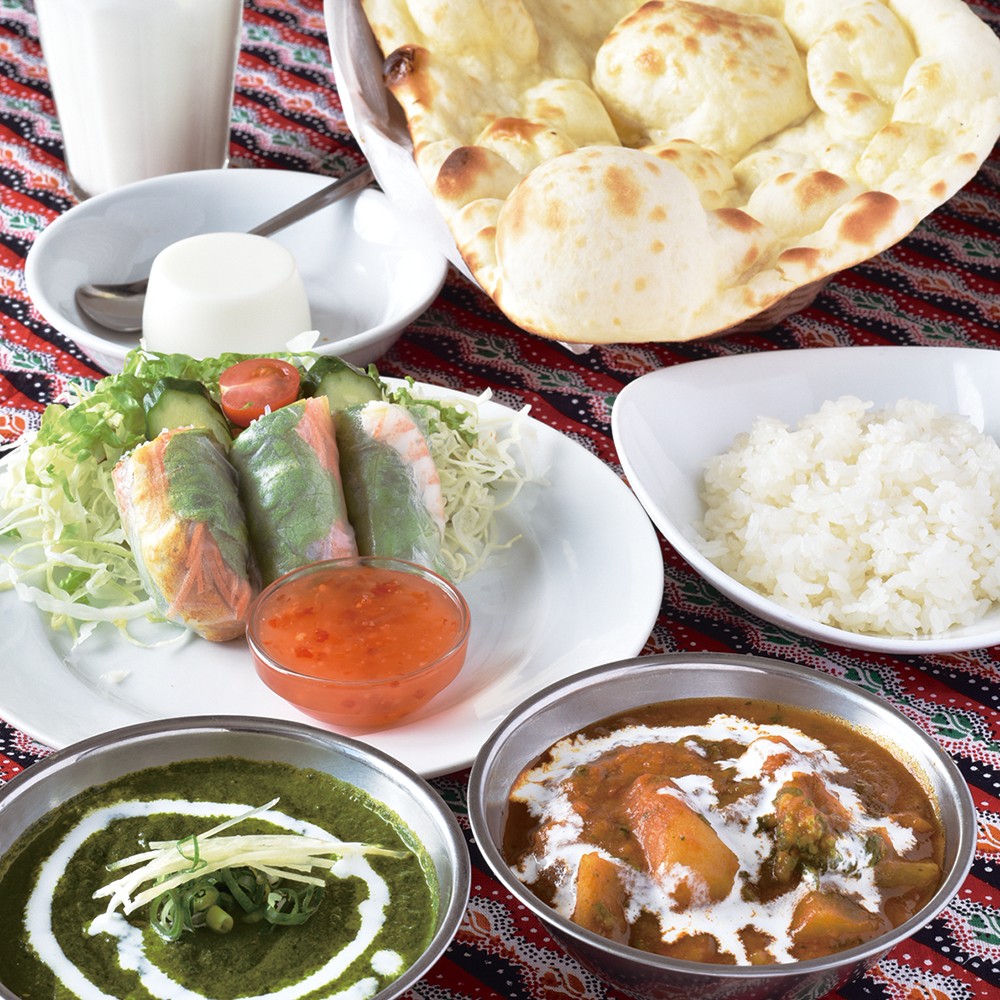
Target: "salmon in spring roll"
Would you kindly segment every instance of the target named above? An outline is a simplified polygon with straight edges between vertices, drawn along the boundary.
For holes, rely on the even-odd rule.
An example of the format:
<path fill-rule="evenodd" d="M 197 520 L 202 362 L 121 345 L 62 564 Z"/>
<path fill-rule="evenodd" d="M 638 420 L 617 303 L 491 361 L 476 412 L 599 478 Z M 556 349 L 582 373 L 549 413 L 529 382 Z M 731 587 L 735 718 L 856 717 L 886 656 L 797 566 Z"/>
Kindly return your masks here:
<path fill-rule="evenodd" d="M 163 617 L 213 641 L 226 641 L 244 634 L 246 614 L 256 591 L 256 578 L 245 520 L 239 503 L 236 477 L 221 445 L 211 433 L 201 428 L 188 427 L 165 431 L 121 458 L 112 475 L 123 526 L 144 586 Z"/>
<path fill-rule="evenodd" d="M 341 459 L 341 470 L 350 518 L 361 554 L 407 559 L 444 573 L 441 557 L 445 527 L 445 509 L 439 473 L 422 431 L 408 410 L 399 404 L 379 400 L 346 408 L 337 414 L 337 436 Z"/>
<path fill-rule="evenodd" d="M 284 573 L 316 560 L 357 555 L 354 532 L 349 522 L 340 475 L 338 448 L 327 398 L 321 396 L 302 399 L 258 417 L 233 441 L 229 459 L 237 470 L 241 499 L 258 567 L 265 585 Z"/>

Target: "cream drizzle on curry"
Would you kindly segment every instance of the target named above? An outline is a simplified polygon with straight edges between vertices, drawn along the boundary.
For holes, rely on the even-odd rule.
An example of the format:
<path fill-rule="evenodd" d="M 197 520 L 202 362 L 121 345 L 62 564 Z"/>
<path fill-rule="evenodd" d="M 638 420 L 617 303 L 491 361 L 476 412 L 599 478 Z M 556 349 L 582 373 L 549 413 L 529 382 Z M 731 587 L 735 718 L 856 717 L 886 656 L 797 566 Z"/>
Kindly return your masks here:
<path fill-rule="evenodd" d="M 14 995 L 25 998 L 94 998 L 252 1000 L 364 1000 L 386 988 L 418 958 L 433 934 L 437 917 L 437 886 L 432 866 L 416 836 L 388 806 L 349 783 L 324 772 L 277 761 L 222 757 L 188 760 L 142 769 L 94 787 L 59 805 L 15 842 L 0 860 L 0 982 Z M 145 903 L 125 914 L 100 891 L 122 873 L 107 867 L 161 841 L 185 840 L 176 847 L 197 873 L 196 834 L 206 846 L 209 826 L 240 817 L 238 832 L 250 836 L 297 835 L 345 845 L 342 854 L 331 848 L 320 904 L 305 922 L 284 926 L 238 917 L 228 933 L 184 932 L 175 940 L 160 936 Z M 288 869 L 269 855 L 271 871 Z M 352 844 L 371 847 L 371 853 L 349 850 Z M 254 802 L 275 799 L 259 809 Z M 248 853 L 239 862 L 253 864 Z"/>
<path fill-rule="evenodd" d="M 28 942 L 63 985 L 78 994 L 96 1000 L 115 1000 L 89 980 L 84 972 L 68 959 L 52 931 L 54 898 L 59 880 L 87 839 L 125 817 L 141 817 L 157 812 L 196 817 L 236 817 L 249 809 L 243 804 L 165 800 L 120 802 L 88 813 L 42 864 L 37 881 L 28 899 L 25 922 Z M 373 944 L 384 924 L 391 895 L 387 884 L 361 855 L 342 858 L 330 872 L 337 878 L 355 878 L 364 881 L 368 895 L 363 907 L 359 908 L 360 928 L 353 940 L 322 965 L 294 984 L 245 1000 L 296 1000 L 333 983 Z M 135 973 L 143 987 L 154 997 L 172 1000 L 206 1000 L 200 992 L 187 989 L 158 967 L 147 953 L 142 926 L 135 926 L 119 913 L 100 912 L 87 929 L 88 935 L 107 934 L 115 938 L 121 968 Z M 258 814 L 258 818 L 305 836 L 325 838 L 330 835 L 319 826 L 290 817 L 277 810 L 269 810 Z M 371 976 L 336 994 L 347 1000 L 365 1000 L 379 990 L 379 979 Z M 402 956 L 384 951 L 378 953 L 381 971 L 391 975 L 402 970 Z"/>
<path fill-rule="evenodd" d="M 604 936 L 657 952 L 698 961 L 744 964 L 783 963 L 835 952 L 874 938 L 907 919 L 927 901 L 940 883 L 943 834 L 933 804 L 915 777 L 886 750 L 845 723 L 817 713 L 734 699 L 690 699 L 651 707 L 614 718 L 561 740 L 519 777 L 511 793 L 511 815 L 505 835 L 505 853 L 519 878 L 561 914 Z"/>

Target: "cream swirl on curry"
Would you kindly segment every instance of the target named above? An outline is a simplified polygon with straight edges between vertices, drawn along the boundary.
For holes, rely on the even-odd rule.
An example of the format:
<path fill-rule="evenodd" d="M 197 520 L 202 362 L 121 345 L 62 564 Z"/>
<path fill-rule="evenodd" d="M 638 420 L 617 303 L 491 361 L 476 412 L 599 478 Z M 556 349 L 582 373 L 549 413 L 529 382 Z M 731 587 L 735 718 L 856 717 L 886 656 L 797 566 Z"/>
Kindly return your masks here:
<path fill-rule="evenodd" d="M 928 900 L 940 883 L 943 835 L 933 802 L 907 767 L 883 747 L 840 720 L 809 711 L 744 699 L 690 699 L 648 707 L 615 717 L 564 738 L 519 776 L 511 792 L 511 815 L 505 835 L 505 853 L 518 877 L 561 914 L 608 938 L 654 952 L 698 961 L 744 964 L 784 963 L 831 953 L 868 941 L 906 920 Z"/>

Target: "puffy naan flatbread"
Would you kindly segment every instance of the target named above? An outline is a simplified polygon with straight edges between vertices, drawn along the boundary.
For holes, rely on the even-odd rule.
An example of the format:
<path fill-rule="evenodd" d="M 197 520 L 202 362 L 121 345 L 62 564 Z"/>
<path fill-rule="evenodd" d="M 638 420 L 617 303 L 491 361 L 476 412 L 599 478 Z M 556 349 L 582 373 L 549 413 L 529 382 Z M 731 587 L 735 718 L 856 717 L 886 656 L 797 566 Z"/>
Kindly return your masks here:
<path fill-rule="evenodd" d="M 385 59 L 383 78 L 405 113 L 416 163 L 470 272 L 513 322 L 544 337 L 580 343 L 690 340 L 724 331 L 896 243 L 973 177 L 1000 136 L 1000 41 L 962 0 L 828 0 L 650 0 L 360 0 Z"/>

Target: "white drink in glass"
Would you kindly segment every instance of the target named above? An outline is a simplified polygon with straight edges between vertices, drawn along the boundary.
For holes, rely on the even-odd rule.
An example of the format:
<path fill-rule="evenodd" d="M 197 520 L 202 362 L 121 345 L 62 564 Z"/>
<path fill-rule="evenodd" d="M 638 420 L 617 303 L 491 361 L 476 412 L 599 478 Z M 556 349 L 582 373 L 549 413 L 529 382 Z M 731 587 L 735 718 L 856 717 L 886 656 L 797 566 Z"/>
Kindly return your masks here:
<path fill-rule="evenodd" d="M 40 37 L 60 124 L 71 185 L 78 197 L 85 198 L 140 179 L 186 170 L 224 167 L 228 160 L 230 121 L 242 15 L 242 0 L 35 0 Z"/>

